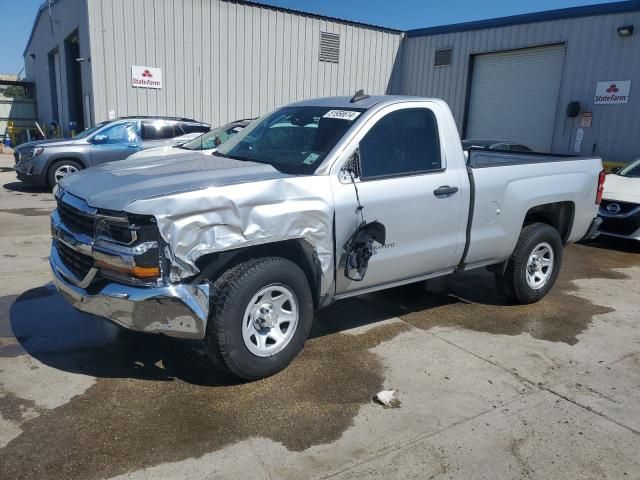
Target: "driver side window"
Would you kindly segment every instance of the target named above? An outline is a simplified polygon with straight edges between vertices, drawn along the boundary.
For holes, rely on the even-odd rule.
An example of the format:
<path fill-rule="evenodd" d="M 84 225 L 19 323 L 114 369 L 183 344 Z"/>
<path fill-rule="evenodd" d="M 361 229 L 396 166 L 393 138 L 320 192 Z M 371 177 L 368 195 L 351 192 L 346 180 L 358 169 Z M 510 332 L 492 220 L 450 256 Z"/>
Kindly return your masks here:
<path fill-rule="evenodd" d="M 435 116 L 431 110 L 423 108 L 403 109 L 390 113 L 378 121 L 360 141 L 360 154 L 363 180 L 395 176 L 409 175 L 442 170 L 442 163 L 438 130 Z"/>
<path fill-rule="evenodd" d="M 129 122 L 127 123 L 120 123 L 112 126 L 105 129 L 95 136 L 105 138 L 101 143 L 114 145 L 123 144 L 130 145 L 139 143 L 138 130 L 137 122 Z"/>

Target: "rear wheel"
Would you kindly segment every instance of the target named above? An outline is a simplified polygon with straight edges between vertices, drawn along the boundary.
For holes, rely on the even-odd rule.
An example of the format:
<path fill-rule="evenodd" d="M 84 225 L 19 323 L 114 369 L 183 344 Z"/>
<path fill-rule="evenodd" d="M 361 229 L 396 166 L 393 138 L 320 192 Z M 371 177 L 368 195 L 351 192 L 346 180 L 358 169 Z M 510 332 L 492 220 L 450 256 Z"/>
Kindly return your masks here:
<path fill-rule="evenodd" d="M 537 302 L 545 296 L 556 282 L 562 261 L 563 250 L 562 241 L 558 231 L 553 227 L 544 223 L 534 223 L 523 227 L 517 245 L 503 272 L 496 272 L 496 282 L 501 292 L 511 300 L 521 304 L 528 304 Z"/>
<path fill-rule="evenodd" d="M 300 352 L 310 331 L 313 317 L 313 300 L 306 276 L 299 266 L 288 260 L 277 256 L 247 260 L 226 272 L 212 285 L 212 306 L 205 336 L 205 343 L 208 355 L 221 368 L 243 379 L 254 380 L 272 375 L 285 368 Z"/>
<path fill-rule="evenodd" d="M 81 164 L 73 160 L 61 160 L 57 161 L 51 165 L 48 171 L 48 180 L 49 186 L 53 188 L 59 181 L 66 176 L 70 174 L 75 173 L 83 168 Z"/>

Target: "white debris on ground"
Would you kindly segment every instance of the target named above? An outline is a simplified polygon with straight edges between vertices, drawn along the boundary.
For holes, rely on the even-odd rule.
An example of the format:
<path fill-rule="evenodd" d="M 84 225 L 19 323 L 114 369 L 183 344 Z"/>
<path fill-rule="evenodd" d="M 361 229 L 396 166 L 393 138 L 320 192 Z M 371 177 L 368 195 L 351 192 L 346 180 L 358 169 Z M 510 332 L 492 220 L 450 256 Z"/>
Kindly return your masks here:
<path fill-rule="evenodd" d="M 372 399 L 386 408 L 399 408 L 401 403 L 399 399 L 395 397 L 397 390 L 383 390 Z"/>

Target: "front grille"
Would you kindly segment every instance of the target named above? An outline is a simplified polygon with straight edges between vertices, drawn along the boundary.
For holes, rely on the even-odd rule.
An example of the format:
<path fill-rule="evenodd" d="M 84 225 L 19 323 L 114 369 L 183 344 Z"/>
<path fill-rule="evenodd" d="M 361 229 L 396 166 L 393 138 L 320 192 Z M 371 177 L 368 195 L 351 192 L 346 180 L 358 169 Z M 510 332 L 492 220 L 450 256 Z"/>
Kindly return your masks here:
<path fill-rule="evenodd" d="M 63 223 L 74 232 L 81 233 L 93 237 L 94 233 L 95 217 L 86 214 L 62 202 L 58 202 L 58 213 Z"/>
<path fill-rule="evenodd" d="M 93 266 L 93 258 L 78 252 L 69 247 L 61 242 L 57 242 L 57 250 L 60 257 L 65 266 L 79 279 L 84 279 Z"/>
<path fill-rule="evenodd" d="M 640 228 L 640 218 L 635 218 L 619 219 L 602 217 L 603 221 L 599 229 L 600 231 L 605 232 L 628 236 L 632 234 Z"/>
<path fill-rule="evenodd" d="M 19 162 L 20 158 L 20 153 L 16 150 L 14 150 L 14 155 L 15 163 L 17 164 Z"/>

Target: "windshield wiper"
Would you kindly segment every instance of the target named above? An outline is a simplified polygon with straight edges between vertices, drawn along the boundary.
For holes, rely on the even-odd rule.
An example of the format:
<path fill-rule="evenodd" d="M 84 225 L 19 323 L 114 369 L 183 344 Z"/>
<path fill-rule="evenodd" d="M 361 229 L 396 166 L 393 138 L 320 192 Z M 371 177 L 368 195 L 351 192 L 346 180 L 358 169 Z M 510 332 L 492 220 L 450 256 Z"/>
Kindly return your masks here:
<path fill-rule="evenodd" d="M 257 160 L 256 160 L 244 157 L 234 156 L 222 154 L 217 151 L 216 151 L 212 153 L 212 155 L 217 156 L 224 158 L 227 158 L 242 161 L 264 163 Z"/>

